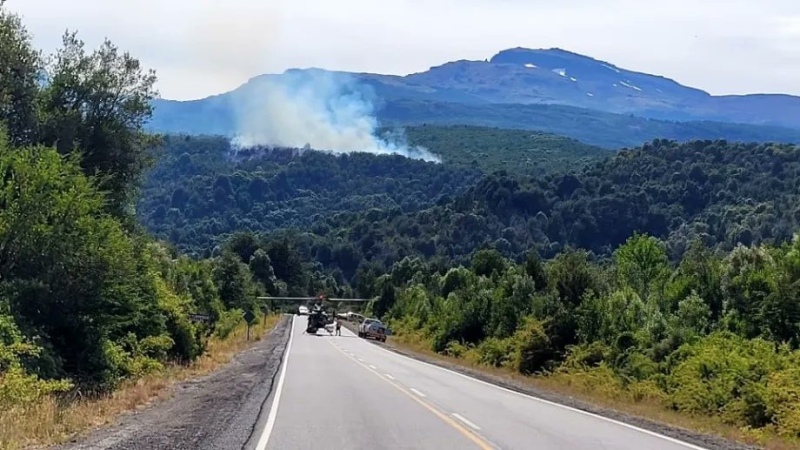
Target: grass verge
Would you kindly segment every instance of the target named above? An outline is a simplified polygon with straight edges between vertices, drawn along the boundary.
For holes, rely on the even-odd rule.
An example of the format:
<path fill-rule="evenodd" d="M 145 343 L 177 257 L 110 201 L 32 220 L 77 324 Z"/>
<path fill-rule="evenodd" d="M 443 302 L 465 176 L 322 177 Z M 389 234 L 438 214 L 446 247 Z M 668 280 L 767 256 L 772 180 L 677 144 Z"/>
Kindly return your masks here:
<path fill-rule="evenodd" d="M 238 353 L 254 345 L 279 322 L 281 315 L 271 315 L 251 328 L 250 340 L 246 340 L 246 324 L 241 324 L 224 340 L 214 337 L 209 340 L 207 352 L 190 366 L 170 365 L 162 371 L 123 383 L 121 387 L 112 393 L 99 399 L 75 401 L 65 405 L 59 405 L 55 398 L 48 397 L 41 401 L 0 412 L 0 448 L 11 450 L 26 448 L 41 448 L 65 442 L 94 428 L 112 423 L 120 414 L 141 409 L 155 402 L 168 398 L 171 392 L 169 388 L 174 383 L 205 375 L 226 364 Z"/>
<path fill-rule="evenodd" d="M 575 399 L 602 408 L 609 408 L 619 412 L 667 425 L 693 431 L 704 434 L 715 435 L 729 440 L 774 450 L 800 449 L 800 440 L 780 436 L 767 428 L 755 430 L 727 424 L 717 417 L 690 415 L 671 410 L 665 407 L 657 396 L 652 396 L 645 393 L 623 389 L 613 380 L 593 372 L 563 373 L 538 376 L 525 376 L 510 369 L 487 366 L 464 358 L 458 358 L 433 352 L 430 348 L 430 344 L 420 336 L 402 334 L 389 337 L 387 344 L 400 350 L 423 356 L 449 365 L 468 369 L 503 379 L 534 390 L 548 392 Z"/>

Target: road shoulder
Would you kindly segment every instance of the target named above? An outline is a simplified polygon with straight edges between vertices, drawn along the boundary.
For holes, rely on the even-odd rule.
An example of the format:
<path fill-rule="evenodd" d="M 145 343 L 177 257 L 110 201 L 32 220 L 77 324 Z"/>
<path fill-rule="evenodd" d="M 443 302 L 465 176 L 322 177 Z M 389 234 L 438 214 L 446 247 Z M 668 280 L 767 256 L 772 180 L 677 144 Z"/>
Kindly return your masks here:
<path fill-rule="evenodd" d="M 145 450 L 185 448 L 208 449 L 240 449 L 251 435 L 275 381 L 290 332 L 291 316 L 284 316 L 273 329 L 252 347 L 236 355 L 223 367 L 203 377 L 175 384 L 171 389 L 173 395 L 140 411 L 124 414 L 114 425 L 96 430 L 78 441 L 54 447 L 58 450 L 123 450 Z"/>

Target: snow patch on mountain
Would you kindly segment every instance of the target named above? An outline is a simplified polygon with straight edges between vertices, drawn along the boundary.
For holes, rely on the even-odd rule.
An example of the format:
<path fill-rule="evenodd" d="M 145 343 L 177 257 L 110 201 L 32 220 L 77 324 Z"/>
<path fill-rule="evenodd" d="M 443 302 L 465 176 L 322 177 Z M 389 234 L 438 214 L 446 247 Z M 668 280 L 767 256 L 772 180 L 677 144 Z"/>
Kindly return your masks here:
<path fill-rule="evenodd" d="M 620 81 L 620 85 L 621 83 L 623 86 L 631 88 L 638 91 L 642 91 L 642 89 L 634 85 L 627 83 L 624 81 Z"/>

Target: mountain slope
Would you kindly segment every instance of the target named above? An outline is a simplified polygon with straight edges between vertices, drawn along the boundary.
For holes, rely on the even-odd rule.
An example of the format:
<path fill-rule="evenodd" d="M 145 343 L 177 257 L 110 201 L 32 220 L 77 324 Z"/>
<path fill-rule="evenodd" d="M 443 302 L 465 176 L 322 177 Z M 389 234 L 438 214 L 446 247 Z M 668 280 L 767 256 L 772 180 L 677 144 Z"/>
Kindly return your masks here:
<path fill-rule="evenodd" d="M 651 119 L 622 114 L 617 114 L 561 105 L 465 103 L 399 99 L 383 103 L 377 113 L 378 118 L 385 126 L 410 126 L 426 124 L 451 125 L 468 125 L 520 129 L 559 134 L 588 144 L 611 149 L 638 146 L 657 137 L 683 141 L 688 140 L 722 139 L 736 141 L 800 143 L 800 131 L 790 128 L 705 121 L 682 122 Z M 164 133 L 209 134 L 232 136 L 238 134 L 236 108 L 232 98 L 221 95 L 206 99 L 186 102 L 163 100 L 156 100 L 154 116 L 147 127 L 150 131 Z"/>
<path fill-rule="evenodd" d="M 425 72 L 404 77 L 409 85 L 460 92 L 471 98 L 491 103 L 556 104 L 588 108 L 607 112 L 633 114 L 656 119 L 677 120 L 709 120 L 800 128 L 800 97 L 768 94 L 713 96 L 704 91 L 682 85 L 671 79 L 621 68 L 609 63 L 560 49 L 537 50 L 517 48 L 502 51 L 487 61 L 459 61 L 432 68 Z"/>
<path fill-rule="evenodd" d="M 459 61 L 447 63 L 424 72 L 402 76 L 361 73 L 332 72 L 320 69 L 291 69 L 279 75 L 262 75 L 253 78 L 236 90 L 207 98 L 188 102 L 157 100 L 150 130 L 160 132 L 237 134 L 241 123 L 253 111 L 242 105 L 265 96 L 264 86 L 275 83 L 290 86 L 293 93 L 317 90 L 320 84 L 325 85 L 323 93 L 328 106 L 357 93 L 381 121 L 414 122 L 451 123 L 523 128 L 563 134 L 594 145 L 615 146 L 633 146 L 657 137 L 677 139 L 715 139 L 798 142 L 798 133 L 776 127 L 800 129 L 800 97 L 768 94 L 713 96 L 704 91 L 682 85 L 668 78 L 627 70 L 606 62 L 560 49 L 537 50 L 517 48 L 502 51 L 487 61 Z M 604 130 L 605 138 L 597 138 L 598 130 L 587 133 L 587 123 L 596 122 L 615 122 L 617 130 Z M 554 125 L 550 116 L 554 113 L 562 117 L 562 125 Z M 741 128 L 739 124 L 766 126 L 771 128 Z M 728 125 L 701 123 L 709 121 L 732 123 Z M 659 121 L 637 119 L 631 115 Z"/>
<path fill-rule="evenodd" d="M 443 157 L 443 165 L 396 156 L 363 154 L 337 155 L 314 151 L 254 148 L 233 150 L 229 141 L 219 137 L 166 135 L 163 156 L 143 184 L 138 210 L 140 220 L 151 232 L 187 250 L 214 247 L 229 230 L 246 229 L 267 233 L 279 228 L 311 229 L 325 219 L 348 213 L 356 214 L 376 208 L 408 213 L 429 207 L 439 202 L 447 202 L 477 182 L 483 173 L 498 170 L 524 175 L 541 175 L 575 169 L 609 158 L 615 153 L 557 136 L 523 131 L 472 127 L 409 127 L 408 136 L 411 145 L 424 145 Z"/>
<path fill-rule="evenodd" d="M 685 122 L 658 120 L 628 115 L 603 112 L 563 105 L 501 104 L 466 105 L 457 103 L 410 101 L 387 102 L 378 117 L 388 125 L 407 126 L 427 123 L 445 125 L 462 124 L 533 130 L 566 136 L 588 144 L 613 149 L 639 146 L 654 139 L 663 138 L 681 141 L 696 140 L 723 140 L 761 143 L 772 142 L 800 143 L 800 130 L 778 127 L 707 121 L 695 121 Z"/>

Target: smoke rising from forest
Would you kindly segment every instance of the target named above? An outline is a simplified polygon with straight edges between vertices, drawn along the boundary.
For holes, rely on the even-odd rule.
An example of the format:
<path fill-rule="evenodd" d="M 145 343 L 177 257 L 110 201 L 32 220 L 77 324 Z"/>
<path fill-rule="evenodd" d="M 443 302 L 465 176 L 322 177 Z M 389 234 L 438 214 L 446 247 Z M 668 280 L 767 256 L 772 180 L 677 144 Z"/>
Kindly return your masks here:
<path fill-rule="evenodd" d="M 313 69 L 309 70 L 290 70 L 281 75 L 267 75 L 253 79 L 240 89 L 232 104 L 235 111 L 237 132 L 234 141 L 238 146 L 263 146 L 307 148 L 338 153 L 363 152 L 378 154 L 398 154 L 411 158 L 439 162 L 439 158 L 424 148 L 409 146 L 401 133 L 396 132 L 385 136 L 377 136 L 379 126 L 374 109 L 375 96 L 370 86 L 356 81 L 351 75 Z"/>

